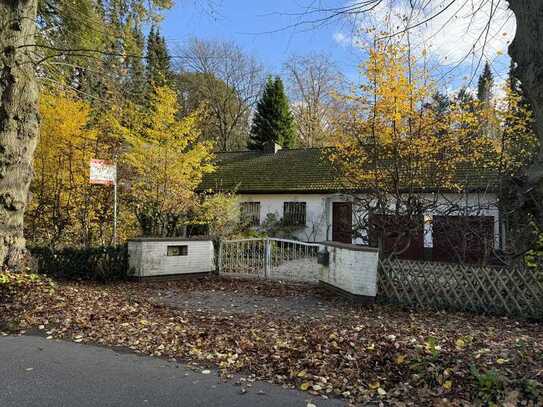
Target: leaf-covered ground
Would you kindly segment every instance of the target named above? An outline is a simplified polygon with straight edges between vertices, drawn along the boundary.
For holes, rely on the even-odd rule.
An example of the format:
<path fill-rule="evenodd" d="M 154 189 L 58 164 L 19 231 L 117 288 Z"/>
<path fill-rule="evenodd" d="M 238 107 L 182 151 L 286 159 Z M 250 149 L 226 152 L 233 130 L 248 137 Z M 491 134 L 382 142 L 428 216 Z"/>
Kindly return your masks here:
<path fill-rule="evenodd" d="M 212 279 L 154 283 L 126 283 L 108 286 L 59 282 L 55 283 L 34 279 L 17 283 L 9 292 L 0 286 L 0 318 L 4 321 L 3 330 L 38 330 L 49 337 L 128 348 L 139 353 L 180 360 L 208 367 L 217 366 L 225 377 L 239 372 L 250 380 L 261 379 L 283 384 L 328 397 L 341 397 L 352 403 L 381 403 L 385 405 L 430 405 L 434 406 L 465 405 L 543 405 L 543 325 L 507 319 L 461 314 L 404 311 L 384 306 L 360 307 L 339 301 L 320 289 L 259 282 Z M 259 299 L 260 307 L 250 303 L 251 298 Z"/>

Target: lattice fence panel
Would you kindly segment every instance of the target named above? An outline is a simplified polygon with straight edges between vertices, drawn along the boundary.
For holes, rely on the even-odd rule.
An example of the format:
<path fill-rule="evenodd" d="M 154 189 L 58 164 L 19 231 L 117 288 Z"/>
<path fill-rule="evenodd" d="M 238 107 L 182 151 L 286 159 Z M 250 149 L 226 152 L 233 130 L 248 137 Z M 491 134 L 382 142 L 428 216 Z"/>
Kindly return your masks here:
<path fill-rule="evenodd" d="M 393 303 L 435 309 L 446 309 L 503 315 L 519 316 L 543 320 L 543 273 L 534 271 L 521 266 L 504 267 L 468 265 L 447 263 L 409 261 L 394 259 L 385 259 L 380 262 L 378 285 L 378 301 L 385 303 Z"/>

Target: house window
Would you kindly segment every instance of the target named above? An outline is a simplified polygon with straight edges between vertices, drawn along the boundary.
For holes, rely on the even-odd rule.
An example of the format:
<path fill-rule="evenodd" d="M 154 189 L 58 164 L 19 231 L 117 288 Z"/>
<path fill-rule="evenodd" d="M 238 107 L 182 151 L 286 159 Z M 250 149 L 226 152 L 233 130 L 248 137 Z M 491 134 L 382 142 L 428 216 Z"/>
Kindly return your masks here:
<path fill-rule="evenodd" d="M 306 202 L 284 202 L 283 223 L 287 226 L 306 226 Z"/>
<path fill-rule="evenodd" d="M 260 202 L 242 202 L 240 206 L 241 216 L 241 222 L 251 227 L 260 226 Z"/>
<path fill-rule="evenodd" d="M 177 245 L 173 246 L 167 246 L 167 256 L 188 256 L 188 246 L 186 245 Z"/>

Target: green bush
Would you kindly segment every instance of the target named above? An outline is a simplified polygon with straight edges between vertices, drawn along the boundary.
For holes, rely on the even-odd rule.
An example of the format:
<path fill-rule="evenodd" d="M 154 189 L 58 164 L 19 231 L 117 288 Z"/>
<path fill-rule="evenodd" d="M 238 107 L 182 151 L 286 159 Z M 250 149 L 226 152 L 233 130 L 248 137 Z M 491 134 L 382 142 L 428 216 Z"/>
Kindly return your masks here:
<path fill-rule="evenodd" d="M 126 279 L 129 277 L 127 246 L 110 246 L 87 248 L 66 248 L 58 250 L 54 250 L 44 247 L 30 249 L 38 273 L 65 279 L 90 280 L 88 281 L 108 282 Z"/>
<path fill-rule="evenodd" d="M 496 369 L 492 369 L 484 371 L 479 371 L 473 364 L 470 368 L 470 372 L 475 380 L 475 384 L 477 389 L 477 393 L 478 399 L 487 405 L 491 405 L 498 400 L 502 398 L 504 389 L 504 378 L 500 375 Z"/>

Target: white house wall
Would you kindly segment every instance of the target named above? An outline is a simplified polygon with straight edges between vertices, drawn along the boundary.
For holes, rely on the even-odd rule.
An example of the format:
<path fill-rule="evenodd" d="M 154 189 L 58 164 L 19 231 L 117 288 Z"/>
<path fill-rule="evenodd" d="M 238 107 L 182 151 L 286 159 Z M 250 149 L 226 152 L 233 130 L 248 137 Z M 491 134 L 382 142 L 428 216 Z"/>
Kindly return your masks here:
<path fill-rule="evenodd" d="M 283 216 L 284 202 L 306 202 L 306 228 L 298 231 L 294 233 L 299 240 L 313 242 L 318 242 L 326 240 L 326 230 L 327 224 L 325 214 L 325 199 L 328 195 L 320 194 L 253 194 L 255 195 L 239 194 L 239 202 L 260 202 L 260 223 L 265 221 L 267 214 L 274 214 L 280 220 Z"/>
<path fill-rule="evenodd" d="M 349 195 L 337 194 L 297 194 L 239 194 L 239 202 L 260 202 L 260 222 L 264 222 L 267 214 L 274 214 L 280 220 L 283 216 L 284 202 L 306 202 L 306 227 L 294 233 L 297 238 L 303 241 L 316 242 L 331 240 L 332 232 L 332 202 L 339 202 L 352 201 L 353 197 Z M 500 219 L 496 195 L 492 193 L 481 193 L 453 194 L 441 194 L 437 199 L 436 208 L 425 214 L 425 247 L 432 247 L 431 222 L 433 216 L 443 214 L 443 209 L 452 205 L 456 205 L 461 209 L 447 213 L 451 215 L 492 216 L 494 220 L 495 247 L 500 247 Z M 359 244 L 363 243 L 363 239 L 355 239 L 352 243 Z M 424 194 L 424 198 L 433 199 L 433 194 Z M 353 222 L 356 218 L 355 213 L 357 209 L 353 208 Z"/>

